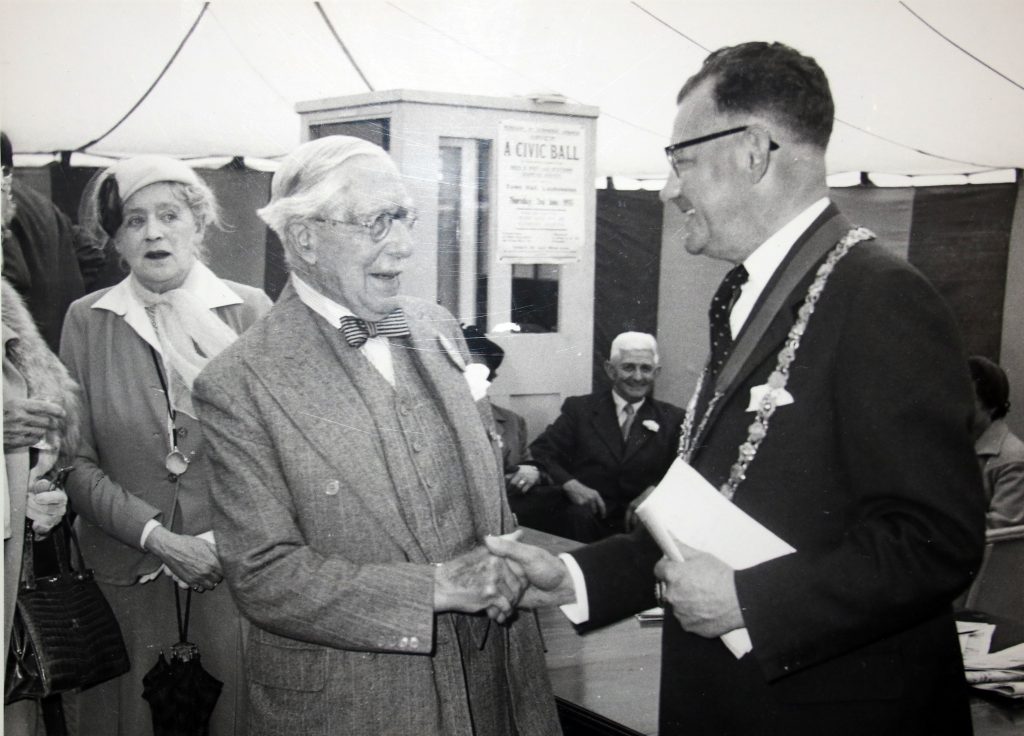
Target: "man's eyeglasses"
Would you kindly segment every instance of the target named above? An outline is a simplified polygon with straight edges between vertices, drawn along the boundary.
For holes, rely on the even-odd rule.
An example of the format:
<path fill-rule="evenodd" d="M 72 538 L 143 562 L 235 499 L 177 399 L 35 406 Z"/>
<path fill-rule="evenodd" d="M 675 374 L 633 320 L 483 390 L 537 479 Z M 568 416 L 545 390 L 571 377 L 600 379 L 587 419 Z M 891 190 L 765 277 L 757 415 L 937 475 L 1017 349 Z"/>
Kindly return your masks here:
<path fill-rule="evenodd" d="M 355 222 L 323 217 L 313 217 L 314 221 L 333 226 L 345 225 L 365 228 L 373 242 L 379 242 L 388 236 L 395 221 L 400 221 L 410 230 L 414 227 L 417 217 L 415 213 L 404 209 L 397 212 L 382 212 L 370 221 Z"/>
<path fill-rule="evenodd" d="M 708 134 L 679 142 L 666 146 L 664 150 L 670 165 L 678 177 L 679 173 L 675 156 L 676 152 L 686 148 L 701 144 L 720 138 L 736 134 L 747 130 L 752 126 L 748 125 L 743 125 Z M 779 150 L 779 144 L 769 138 L 769 151 Z"/>

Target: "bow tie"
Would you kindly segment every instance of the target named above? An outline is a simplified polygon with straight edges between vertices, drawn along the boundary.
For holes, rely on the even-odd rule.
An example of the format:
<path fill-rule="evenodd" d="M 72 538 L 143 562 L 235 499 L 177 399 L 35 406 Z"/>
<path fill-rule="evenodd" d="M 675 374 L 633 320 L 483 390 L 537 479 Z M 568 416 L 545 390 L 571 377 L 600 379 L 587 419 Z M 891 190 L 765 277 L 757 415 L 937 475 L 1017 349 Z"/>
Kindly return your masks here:
<path fill-rule="evenodd" d="M 410 335 L 409 327 L 404 314 L 401 308 L 397 308 L 380 321 L 366 321 L 360 318 L 349 315 L 342 316 L 340 320 L 340 329 L 349 345 L 355 348 L 361 347 L 369 338 L 378 336 L 395 337 L 402 337 Z"/>

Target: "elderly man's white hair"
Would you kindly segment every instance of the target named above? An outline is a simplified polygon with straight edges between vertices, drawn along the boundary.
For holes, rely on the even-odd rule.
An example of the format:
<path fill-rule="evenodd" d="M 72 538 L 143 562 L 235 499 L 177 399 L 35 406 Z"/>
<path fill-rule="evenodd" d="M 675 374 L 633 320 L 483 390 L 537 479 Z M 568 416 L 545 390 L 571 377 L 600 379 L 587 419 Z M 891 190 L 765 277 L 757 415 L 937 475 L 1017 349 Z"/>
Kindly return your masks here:
<path fill-rule="evenodd" d="M 374 144 L 359 138 L 336 135 L 318 139 L 301 145 L 286 157 L 273 177 L 269 204 L 256 212 L 278 235 L 283 241 L 289 224 L 294 220 L 315 215 L 323 211 L 338 195 L 332 183 L 332 175 L 340 166 L 353 157 L 366 155 L 381 157 L 391 160 L 386 151 Z"/>
<path fill-rule="evenodd" d="M 659 362 L 657 341 L 652 334 L 633 331 L 628 331 L 619 334 L 613 340 L 611 346 L 609 360 L 615 362 L 624 350 L 649 350 L 653 352 L 655 365 Z"/>

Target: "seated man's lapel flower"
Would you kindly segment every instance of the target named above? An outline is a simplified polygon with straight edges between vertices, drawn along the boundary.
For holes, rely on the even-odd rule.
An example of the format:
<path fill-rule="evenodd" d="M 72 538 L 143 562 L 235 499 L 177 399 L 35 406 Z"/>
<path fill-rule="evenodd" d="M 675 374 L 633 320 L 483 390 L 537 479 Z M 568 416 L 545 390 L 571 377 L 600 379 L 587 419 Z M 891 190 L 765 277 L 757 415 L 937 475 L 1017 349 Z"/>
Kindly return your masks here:
<path fill-rule="evenodd" d="M 657 433 L 660 429 L 660 426 L 657 421 L 651 419 L 647 419 L 642 421 L 642 426 L 646 429 L 653 433 Z"/>

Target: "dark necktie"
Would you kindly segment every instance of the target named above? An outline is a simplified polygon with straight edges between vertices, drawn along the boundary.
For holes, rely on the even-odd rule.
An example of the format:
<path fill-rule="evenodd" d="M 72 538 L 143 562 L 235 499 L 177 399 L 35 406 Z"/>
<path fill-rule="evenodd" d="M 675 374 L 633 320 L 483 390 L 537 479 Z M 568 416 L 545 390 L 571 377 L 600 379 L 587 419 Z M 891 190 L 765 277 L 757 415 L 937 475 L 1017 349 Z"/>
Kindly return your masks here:
<path fill-rule="evenodd" d="M 709 365 L 710 377 L 716 377 L 729 354 L 733 343 L 729 320 L 729 314 L 742 286 L 747 280 L 748 274 L 744 266 L 740 264 L 729 271 L 726 275 L 711 301 L 709 312 L 711 351 Z"/>
<path fill-rule="evenodd" d="M 349 315 L 342 316 L 340 322 L 340 329 L 347 343 L 352 347 L 359 348 L 370 338 L 379 336 L 394 337 L 402 337 L 410 335 L 408 324 L 401 308 L 397 308 L 380 321 L 366 321 L 360 318 Z"/>

